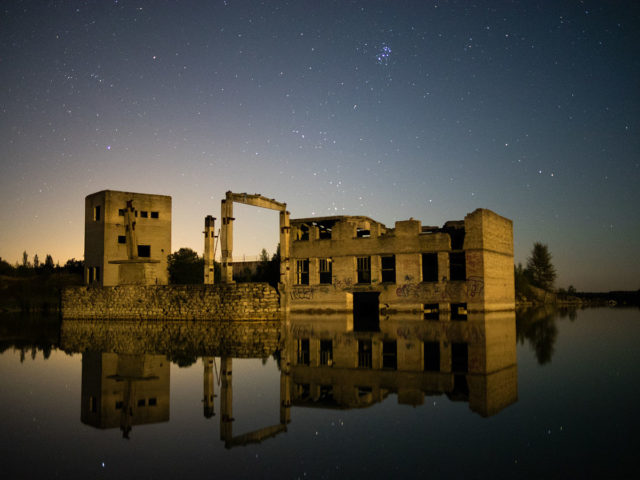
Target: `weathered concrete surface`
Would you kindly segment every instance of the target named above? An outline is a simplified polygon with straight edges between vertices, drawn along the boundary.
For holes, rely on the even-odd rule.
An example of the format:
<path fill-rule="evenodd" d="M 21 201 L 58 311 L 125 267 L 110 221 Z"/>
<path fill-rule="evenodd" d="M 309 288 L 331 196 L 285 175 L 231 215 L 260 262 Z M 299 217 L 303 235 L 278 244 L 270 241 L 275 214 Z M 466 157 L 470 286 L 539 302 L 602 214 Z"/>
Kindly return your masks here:
<path fill-rule="evenodd" d="M 146 286 L 84 287 L 70 287 L 64 290 L 62 296 L 62 319 L 100 319 L 105 320 L 118 319 L 179 320 L 273 320 L 279 318 L 279 301 L 277 290 L 265 283 L 242 284 Z"/>
<path fill-rule="evenodd" d="M 60 332 L 60 347 L 67 352 L 82 352 L 91 351 L 124 354 L 158 354 L 167 355 L 170 359 L 181 358 L 194 358 L 202 356 L 227 356 L 237 358 L 265 358 L 273 354 L 280 346 L 280 321 L 228 321 L 203 322 L 132 320 L 116 320 L 107 322 L 100 320 L 74 320 L 63 320 Z"/>

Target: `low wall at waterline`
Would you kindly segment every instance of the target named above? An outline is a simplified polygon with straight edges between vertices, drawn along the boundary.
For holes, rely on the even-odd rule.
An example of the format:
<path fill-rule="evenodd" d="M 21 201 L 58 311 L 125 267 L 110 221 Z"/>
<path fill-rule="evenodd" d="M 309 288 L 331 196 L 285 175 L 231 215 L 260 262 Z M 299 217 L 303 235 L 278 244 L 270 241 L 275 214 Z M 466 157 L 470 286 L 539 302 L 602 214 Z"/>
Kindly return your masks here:
<path fill-rule="evenodd" d="M 266 283 L 242 283 L 240 284 L 195 285 L 139 286 L 132 285 L 109 287 L 69 287 L 62 292 L 62 319 L 93 319 L 100 320 L 123 319 L 158 320 L 278 320 L 280 310 L 278 292 Z"/>

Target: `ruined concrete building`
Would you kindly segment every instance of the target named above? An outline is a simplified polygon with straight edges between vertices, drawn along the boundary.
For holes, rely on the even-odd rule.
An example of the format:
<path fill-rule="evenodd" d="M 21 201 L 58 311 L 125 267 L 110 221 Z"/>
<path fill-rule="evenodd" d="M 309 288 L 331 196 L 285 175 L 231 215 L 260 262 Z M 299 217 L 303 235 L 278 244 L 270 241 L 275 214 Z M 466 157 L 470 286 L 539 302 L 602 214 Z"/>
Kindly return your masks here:
<path fill-rule="evenodd" d="M 105 190 L 87 196 L 85 200 L 85 283 L 103 286 L 128 285 L 168 285 L 167 257 L 171 252 L 171 196 Z"/>
<path fill-rule="evenodd" d="M 487 209 L 477 209 L 463 220 L 446 222 L 443 227 L 422 226 L 420 220 L 397 221 L 392 229 L 366 216 L 339 216 L 319 218 L 292 219 L 290 262 L 292 269 L 290 311 L 327 310 L 354 311 L 354 318 L 378 318 L 379 314 L 405 313 L 424 319 L 465 320 L 470 311 L 497 311 L 514 309 L 513 245 L 512 222 Z"/>

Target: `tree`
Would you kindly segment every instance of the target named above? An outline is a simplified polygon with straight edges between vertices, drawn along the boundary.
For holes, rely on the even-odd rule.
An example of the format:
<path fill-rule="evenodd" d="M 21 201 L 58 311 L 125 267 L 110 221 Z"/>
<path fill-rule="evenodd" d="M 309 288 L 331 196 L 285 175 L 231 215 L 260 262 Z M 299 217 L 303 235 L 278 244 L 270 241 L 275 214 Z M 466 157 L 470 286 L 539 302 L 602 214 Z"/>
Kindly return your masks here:
<path fill-rule="evenodd" d="M 28 255 L 26 251 L 23 251 L 23 253 L 22 266 L 26 268 L 27 267 L 29 267 L 29 264 Z"/>
<path fill-rule="evenodd" d="M 34 256 L 33 264 L 34 268 L 34 269 L 38 269 L 40 265 L 39 258 L 37 254 L 37 252 Z"/>
<path fill-rule="evenodd" d="M 530 257 L 528 258 L 526 272 L 530 280 L 533 285 L 546 290 L 552 290 L 556 275 L 556 271 L 551 261 L 552 257 L 548 249 L 547 245 L 537 242 L 535 242 Z"/>
<path fill-rule="evenodd" d="M 197 252 L 189 248 L 182 248 L 168 256 L 168 262 L 169 280 L 171 284 L 202 284 L 204 281 L 204 258 L 198 256 Z"/>

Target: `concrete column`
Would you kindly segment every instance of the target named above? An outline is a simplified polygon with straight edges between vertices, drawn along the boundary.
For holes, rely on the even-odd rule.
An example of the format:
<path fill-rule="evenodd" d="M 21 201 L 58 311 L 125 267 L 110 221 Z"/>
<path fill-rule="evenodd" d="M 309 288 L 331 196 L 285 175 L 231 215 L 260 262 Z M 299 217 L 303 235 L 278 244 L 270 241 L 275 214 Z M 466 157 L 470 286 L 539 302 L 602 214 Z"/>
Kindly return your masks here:
<path fill-rule="evenodd" d="M 210 216 L 205 217 L 204 244 L 204 284 L 214 284 L 214 267 L 215 245 L 215 217 L 208 215 Z"/>
<path fill-rule="evenodd" d="M 232 388 L 232 358 L 222 357 L 221 360 L 221 379 L 220 402 L 221 415 L 220 420 L 220 440 L 230 443 L 233 437 L 233 432 L 232 421 L 233 423 L 232 404 L 233 395 Z"/>
<path fill-rule="evenodd" d="M 442 282 L 443 280 L 448 281 L 449 279 L 449 252 L 438 252 L 437 257 L 438 255 L 438 282 Z"/>
<path fill-rule="evenodd" d="M 290 245 L 291 241 L 290 237 L 291 233 L 290 218 L 290 213 L 287 211 L 281 211 L 279 216 L 280 230 L 280 283 L 282 286 L 280 294 L 281 294 L 281 306 L 286 309 L 288 305 L 288 296 L 291 284 L 290 259 Z"/>
<path fill-rule="evenodd" d="M 210 418 L 215 415 L 214 410 L 214 382 L 213 361 L 213 357 L 203 357 L 204 370 L 203 377 L 203 413 L 206 418 Z"/>
<path fill-rule="evenodd" d="M 233 251 L 233 201 L 229 198 L 221 201 L 221 217 L 222 221 L 220 238 L 222 259 L 221 283 L 233 283 L 232 253 Z"/>

